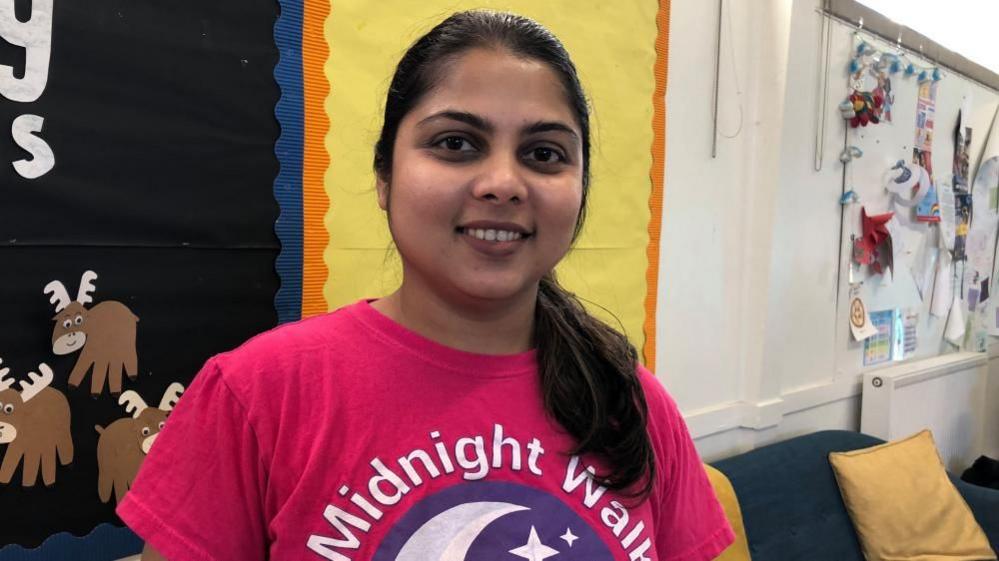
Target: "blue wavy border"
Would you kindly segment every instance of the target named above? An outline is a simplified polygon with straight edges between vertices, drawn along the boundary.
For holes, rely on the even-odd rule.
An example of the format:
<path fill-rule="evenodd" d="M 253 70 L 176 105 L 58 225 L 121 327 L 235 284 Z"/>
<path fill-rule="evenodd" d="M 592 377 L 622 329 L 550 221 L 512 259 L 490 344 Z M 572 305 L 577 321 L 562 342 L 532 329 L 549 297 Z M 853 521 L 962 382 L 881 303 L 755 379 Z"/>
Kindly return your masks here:
<path fill-rule="evenodd" d="M 140 553 L 143 548 L 143 541 L 127 527 L 118 527 L 108 523 L 102 523 L 85 536 L 77 536 L 65 531 L 48 537 L 39 547 L 28 549 L 16 544 L 11 544 L 0 549 L 0 561 L 44 561 L 59 560 L 90 561 L 105 561 L 118 559 Z"/>
<path fill-rule="evenodd" d="M 274 27 L 274 38 L 279 51 L 279 59 L 273 73 L 280 90 L 280 97 L 275 108 L 275 115 L 279 123 L 280 134 L 275 147 L 275 153 L 279 161 L 279 172 L 274 182 L 274 196 L 279 206 L 279 216 L 274 227 L 281 246 L 275 265 L 280 285 L 274 300 L 279 324 L 301 319 L 302 299 L 303 214 L 302 177 L 304 132 L 304 112 L 301 38 L 303 21 L 302 0 L 279 0 L 280 12 Z"/>

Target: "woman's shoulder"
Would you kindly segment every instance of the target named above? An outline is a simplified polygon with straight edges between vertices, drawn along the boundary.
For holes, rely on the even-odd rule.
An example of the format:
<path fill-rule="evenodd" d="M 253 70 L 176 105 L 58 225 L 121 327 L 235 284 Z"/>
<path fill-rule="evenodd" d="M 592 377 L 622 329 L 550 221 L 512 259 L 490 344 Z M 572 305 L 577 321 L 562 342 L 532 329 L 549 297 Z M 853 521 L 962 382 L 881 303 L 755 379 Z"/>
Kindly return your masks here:
<path fill-rule="evenodd" d="M 324 356 L 357 353 L 364 345 L 364 334 L 352 311 L 359 304 L 352 304 L 327 313 L 280 325 L 252 337 L 234 349 L 215 355 L 211 360 L 227 381 L 238 385 L 262 379 L 268 380 L 285 377 L 287 373 L 307 374 L 313 366 L 325 362 Z"/>

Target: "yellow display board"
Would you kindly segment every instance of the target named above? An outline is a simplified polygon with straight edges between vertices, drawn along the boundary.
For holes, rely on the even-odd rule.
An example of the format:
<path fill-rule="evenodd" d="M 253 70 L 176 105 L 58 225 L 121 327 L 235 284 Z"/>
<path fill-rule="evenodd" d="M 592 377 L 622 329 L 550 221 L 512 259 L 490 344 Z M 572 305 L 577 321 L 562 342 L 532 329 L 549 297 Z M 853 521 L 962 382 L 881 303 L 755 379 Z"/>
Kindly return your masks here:
<path fill-rule="evenodd" d="M 390 239 L 385 215 L 377 206 L 372 160 L 373 146 L 379 136 L 386 92 L 397 62 L 412 42 L 456 10 L 484 8 L 515 12 L 534 19 L 556 33 L 573 58 L 591 105 L 592 151 L 588 216 L 581 237 L 557 271 L 562 284 L 588 302 L 591 311 L 624 331 L 640 351 L 647 345 L 654 329 L 654 305 L 661 195 L 661 168 L 657 188 L 652 168 L 662 165 L 661 115 L 657 134 L 653 103 L 664 86 L 664 11 L 669 7 L 650 0 L 624 2 L 562 1 L 413 2 L 409 0 L 384 0 L 374 3 L 358 1 L 333 2 L 322 26 L 327 55 L 321 70 L 329 86 L 323 105 L 329 128 L 322 141 L 329 159 L 320 186 L 329 201 L 321 220 L 329 241 L 322 250 L 325 277 L 321 292 L 324 309 L 333 309 L 365 297 L 377 297 L 393 291 L 401 280 L 401 265 Z M 644 362 L 649 363 L 654 349 L 646 349 Z M 303 66 L 317 63 L 305 54 Z"/>

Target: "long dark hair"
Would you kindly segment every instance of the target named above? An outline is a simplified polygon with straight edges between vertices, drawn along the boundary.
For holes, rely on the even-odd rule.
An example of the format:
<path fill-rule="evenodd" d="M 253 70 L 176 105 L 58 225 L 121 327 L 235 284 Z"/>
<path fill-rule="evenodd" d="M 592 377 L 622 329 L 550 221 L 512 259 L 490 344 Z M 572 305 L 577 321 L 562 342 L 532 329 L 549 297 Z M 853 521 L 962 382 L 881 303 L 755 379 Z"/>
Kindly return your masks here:
<path fill-rule="evenodd" d="M 647 428 L 647 406 L 637 373 L 637 352 L 625 336 L 588 313 L 577 297 L 560 286 L 552 270 L 541 279 L 536 306 L 534 334 L 545 406 L 548 413 L 575 438 L 577 444 L 570 454 L 594 454 L 610 463 L 610 473 L 596 475 L 602 484 L 631 497 L 647 497 L 654 483 L 655 463 Z M 589 108 L 574 65 L 559 39 L 537 22 L 514 14 L 478 10 L 453 14 L 416 41 L 407 51 L 398 64 L 387 95 L 383 128 L 375 147 L 374 168 L 379 177 L 390 181 L 394 143 L 401 120 L 438 81 L 450 62 L 474 47 L 501 48 L 519 56 L 546 63 L 560 78 L 582 134 L 583 168 L 582 202 L 573 238 L 577 238 L 584 220 L 589 182 Z"/>

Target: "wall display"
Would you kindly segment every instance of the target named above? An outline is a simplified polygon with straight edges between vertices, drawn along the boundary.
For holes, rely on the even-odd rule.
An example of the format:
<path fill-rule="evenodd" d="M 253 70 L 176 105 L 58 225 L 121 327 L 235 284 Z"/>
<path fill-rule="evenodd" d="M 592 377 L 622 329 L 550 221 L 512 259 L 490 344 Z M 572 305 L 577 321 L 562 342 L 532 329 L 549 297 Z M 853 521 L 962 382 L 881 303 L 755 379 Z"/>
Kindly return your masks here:
<path fill-rule="evenodd" d="M 272 269 L 279 245 L 273 231 L 278 209 L 272 190 L 278 166 L 273 147 L 280 130 L 272 112 L 280 94 L 272 74 L 278 57 L 272 33 L 279 6 L 271 0 L 176 1 L 165 4 L 90 0 L 0 1 L 0 240 L 4 277 L 0 290 L 4 321 L 0 329 L 0 511 L 0 559 L 84 559 L 76 544 L 88 534 L 128 544 L 89 558 L 119 558 L 140 548 L 113 511 L 178 395 L 209 356 L 233 348 L 253 334 L 276 325 L 274 302 L 278 279 Z"/>
<path fill-rule="evenodd" d="M 903 53 L 896 44 L 872 37 L 857 27 L 833 23 L 828 82 L 834 84 L 846 77 L 847 90 L 829 91 L 824 99 L 827 110 L 846 117 L 839 128 L 826 134 L 823 140 L 848 157 L 840 160 L 846 168 L 837 167 L 817 180 L 823 185 L 837 184 L 843 198 L 860 204 L 843 204 L 837 303 L 837 373 L 854 376 L 867 368 L 883 366 L 870 336 L 861 343 L 854 331 L 855 299 L 862 301 L 867 310 L 903 310 L 895 319 L 892 360 L 923 359 L 958 350 L 978 350 L 988 342 L 981 334 L 992 330 L 997 333 L 994 297 L 983 300 L 982 282 L 995 278 L 992 266 L 996 227 L 977 207 L 994 208 L 999 200 L 999 188 L 986 187 L 977 193 L 973 180 L 982 168 L 974 158 L 987 151 L 987 136 L 981 133 L 991 125 L 999 95 L 962 76 L 934 68 L 932 62 L 913 53 Z M 890 78 L 891 122 L 879 114 L 877 124 L 852 126 L 845 102 L 838 110 L 834 106 L 859 91 L 875 92 L 880 72 Z M 883 224 L 891 242 L 875 252 L 871 241 L 863 242 L 864 220 L 891 213 L 894 219 Z M 940 129 L 954 142 L 940 142 Z M 868 232 L 876 231 L 875 224 L 868 224 Z"/>
<path fill-rule="evenodd" d="M 391 253 L 385 215 L 377 206 L 371 160 L 387 87 L 398 59 L 412 41 L 454 11 L 481 7 L 519 12 L 548 26 L 564 43 L 578 69 L 599 125 L 593 127 L 592 174 L 587 222 L 574 250 L 557 270 L 565 287 L 593 303 L 592 311 L 616 326 L 620 323 L 648 366 L 655 365 L 655 318 L 663 181 L 664 121 L 668 3 L 646 0 L 612 4 L 590 0 L 573 2 L 570 11 L 562 2 L 498 1 L 422 2 L 388 0 L 372 11 L 369 3 L 356 1 L 281 0 L 282 11 L 274 35 L 283 56 L 275 74 L 283 92 L 276 111 L 284 132 L 275 147 L 282 166 L 274 187 L 282 210 L 276 227 L 283 246 L 277 263 L 282 282 L 277 309 L 282 322 L 327 311 L 364 297 L 376 297 L 394 290 L 402 276 L 398 258 Z"/>

